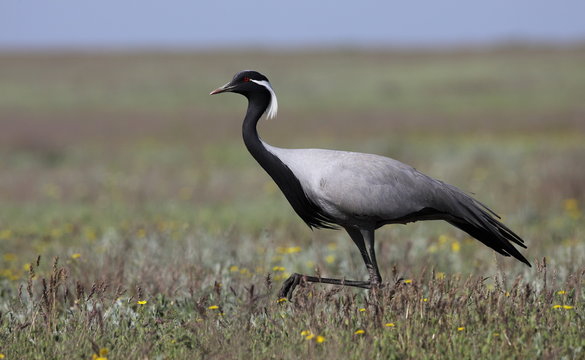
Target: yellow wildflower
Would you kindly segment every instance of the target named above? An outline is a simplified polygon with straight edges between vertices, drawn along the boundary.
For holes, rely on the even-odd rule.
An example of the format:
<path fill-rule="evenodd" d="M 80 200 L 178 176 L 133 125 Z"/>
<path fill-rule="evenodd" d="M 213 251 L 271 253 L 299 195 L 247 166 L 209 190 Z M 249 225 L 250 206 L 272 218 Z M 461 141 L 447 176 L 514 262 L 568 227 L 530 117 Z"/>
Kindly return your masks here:
<path fill-rule="evenodd" d="M 299 246 L 294 246 L 296 247 L 290 247 L 287 249 L 287 253 L 289 254 L 298 253 L 296 252 L 301 252 L 302 250 L 303 249 Z"/>
<path fill-rule="evenodd" d="M 229 269 L 230 272 L 239 272 L 239 270 L 240 270 L 238 266 L 234 265 L 232 265 Z"/>
<path fill-rule="evenodd" d="M 14 271 L 11 269 L 2 269 L 4 270 L 0 270 L 0 277 L 4 277 L 10 280 L 17 280 L 21 278 L 20 272 L 16 271 Z"/>
<path fill-rule="evenodd" d="M 403 282 L 406 284 L 408 284 L 412 283 L 413 280 L 411 279 L 405 279 Z"/>
<path fill-rule="evenodd" d="M 329 255 L 325 257 L 325 262 L 329 264 L 333 264 L 335 261 L 335 256 L 333 255 Z"/>
<path fill-rule="evenodd" d="M 575 306 L 567 305 L 560 305 L 558 304 L 553 306 L 553 309 L 567 309 L 567 310 L 575 308 L 573 307 Z"/>
<path fill-rule="evenodd" d="M 210 310 L 215 310 L 219 309 L 219 306 L 215 305 L 212 305 L 207 308 Z"/>
<path fill-rule="evenodd" d="M 325 337 L 324 337 L 320 335 L 316 337 L 315 341 L 318 343 L 323 343 L 325 341 Z"/>
<path fill-rule="evenodd" d="M 140 300 L 136 302 L 138 303 L 136 304 L 143 305 L 147 304 L 147 300 Z"/>
<path fill-rule="evenodd" d="M 1 353 L 0 354 L 0 359 L 4 359 L 5 357 L 5 355 Z"/>
<path fill-rule="evenodd" d="M 462 331 L 465 330 L 465 327 L 458 327 L 457 329 L 458 331 Z"/>
<path fill-rule="evenodd" d="M 367 311 L 366 308 L 360 308 L 359 311 L 362 312 L 366 312 Z"/>
<path fill-rule="evenodd" d="M 301 334 L 300 332 L 301 336 L 306 336 L 312 333 L 310 332 L 312 331 L 306 330 L 302 331 Z"/>
<path fill-rule="evenodd" d="M 493 335 L 495 337 L 497 337 L 501 335 L 497 332 L 494 332 Z"/>
<path fill-rule="evenodd" d="M 272 278 L 277 281 L 277 280 L 281 280 L 289 278 L 292 275 L 288 272 L 281 272 L 283 273 L 273 275 L 275 276 Z"/>
<path fill-rule="evenodd" d="M 73 259 L 77 259 L 81 257 L 81 254 L 79 253 L 75 253 L 71 255 L 72 260 Z"/>
<path fill-rule="evenodd" d="M 438 247 L 435 245 L 430 245 L 427 250 L 430 253 L 436 253 L 438 251 Z"/>
<path fill-rule="evenodd" d="M 84 231 L 84 235 L 87 239 L 91 241 L 96 239 L 97 237 L 97 235 L 94 229 L 90 228 L 85 228 Z"/>
<path fill-rule="evenodd" d="M 277 247 L 276 251 L 280 254 L 292 254 L 300 252 L 303 249 L 299 246 L 296 246 L 292 247 Z"/>
<path fill-rule="evenodd" d="M 428 298 L 422 298 L 421 301 L 424 302 L 428 302 Z"/>
<path fill-rule="evenodd" d="M 314 338 L 316 336 L 312 333 L 310 333 L 306 336 L 305 337 L 306 340 L 310 340 Z"/>
<path fill-rule="evenodd" d="M 441 280 L 445 278 L 445 273 L 443 272 L 438 272 L 435 274 L 435 278 L 438 280 Z"/>
<path fill-rule="evenodd" d="M 566 291 L 561 290 L 557 292 L 557 294 L 562 295 L 566 294 Z"/>
<path fill-rule="evenodd" d="M 61 237 L 63 235 L 63 231 L 61 229 L 57 228 L 53 228 L 50 233 L 52 237 L 57 238 Z"/>
<path fill-rule="evenodd" d="M 573 211 L 578 209 L 578 203 L 577 199 L 573 198 L 569 198 L 564 200 L 564 207 L 566 211 Z"/>
<path fill-rule="evenodd" d="M 285 267 L 279 266 L 275 266 L 271 269 L 274 271 L 285 271 Z"/>
<path fill-rule="evenodd" d="M 564 208 L 566 213 L 571 217 L 575 219 L 579 218 L 581 216 L 581 212 L 577 199 L 571 198 L 567 199 L 565 199 L 564 204 Z"/>
<path fill-rule="evenodd" d="M 13 253 L 6 253 L 3 255 L 3 259 L 7 262 L 11 262 L 17 260 L 17 255 Z"/>
<path fill-rule="evenodd" d="M 102 348 L 99 350 L 99 354 L 95 354 L 95 352 L 92 356 L 92 360 L 108 360 L 107 356 L 108 352 L 108 349 L 104 348 Z"/>
<path fill-rule="evenodd" d="M 283 296 L 283 298 L 279 298 L 277 301 L 277 303 L 282 303 L 288 301 L 286 297 L 285 299 Z"/>
<path fill-rule="evenodd" d="M 388 327 L 395 327 L 395 324 L 393 323 L 386 323 L 385 326 Z"/>
<path fill-rule="evenodd" d="M 458 241 L 454 241 L 451 245 L 451 250 L 456 253 L 460 251 L 460 243 Z"/>
<path fill-rule="evenodd" d="M 440 235 L 438 241 L 440 245 L 442 245 L 448 242 L 449 239 L 447 235 Z"/>
<path fill-rule="evenodd" d="M 365 333 L 365 330 L 361 329 L 359 329 L 355 331 L 354 334 L 356 335 L 360 335 Z"/>
<path fill-rule="evenodd" d="M 8 229 L 7 229 L 0 231 L 0 240 L 5 240 L 9 239 L 12 235 L 12 231 Z"/>

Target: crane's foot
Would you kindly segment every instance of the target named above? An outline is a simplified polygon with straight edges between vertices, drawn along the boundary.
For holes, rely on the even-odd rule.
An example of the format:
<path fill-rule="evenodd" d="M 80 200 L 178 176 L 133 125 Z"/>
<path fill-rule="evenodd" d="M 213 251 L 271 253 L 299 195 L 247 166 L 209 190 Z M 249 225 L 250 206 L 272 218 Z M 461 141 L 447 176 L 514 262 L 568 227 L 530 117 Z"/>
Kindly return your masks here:
<path fill-rule="evenodd" d="M 333 285 L 357 287 L 367 289 L 372 289 L 372 287 L 381 288 L 383 284 L 377 283 L 373 285 L 370 281 L 359 281 L 339 279 L 324 278 L 294 273 L 284 282 L 278 294 L 279 299 L 286 298 L 291 301 L 295 288 L 304 281 L 309 282 L 329 284 Z"/>
<path fill-rule="evenodd" d="M 279 289 L 278 298 L 280 299 L 287 298 L 285 299 L 291 300 L 295 289 L 300 283 L 302 278 L 302 275 L 297 273 L 292 274 L 287 280 L 285 280 L 280 290 Z"/>

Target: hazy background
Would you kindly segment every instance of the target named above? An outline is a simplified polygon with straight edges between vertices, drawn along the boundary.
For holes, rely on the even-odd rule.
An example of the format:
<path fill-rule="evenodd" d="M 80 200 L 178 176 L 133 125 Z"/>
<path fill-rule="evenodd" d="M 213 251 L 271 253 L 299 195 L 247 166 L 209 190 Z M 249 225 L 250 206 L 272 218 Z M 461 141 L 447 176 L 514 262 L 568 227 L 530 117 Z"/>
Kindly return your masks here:
<path fill-rule="evenodd" d="M 210 97 L 208 93 L 242 69 L 256 69 L 268 75 L 281 101 L 278 119 L 261 123 L 260 132 L 269 142 L 286 147 L 323 147 L 372 152 L 394 157 L 474 193 L 501 211 L 519 216 L 518 223 L 526 225 L 524 217 L 550 210 L 564 211 L 564 200 L 583 198 L 582 167 L 574 163 L 583 150 L 585 75 L 585 5 L 580 1 L 515 1 L 468 2 L 298 1 L 287 5 L 276 2 L 117 1 L 85 2 L 65 0 L 57 1 L 1 1 L 0 8 L 0 224 L 12 232 L 43 233 L 57 224 L 86 223 L 89 228 L 118 227 L 119 218 L 136 227 L 158 218 L 180 218 L 206 230 L 242 227 L 250 231 L 287 225 L 304 229 L 275 187 L 242 147 L 239 123 L 244 113 L 244 98 L 231 95 Z M 15 239 L 15 246 L 29 254 L 38 252 Z M 540 208 L 544 204 L 554 204 L 552 209 Z M 48 241 L 44 245 L 69 245 Z"/>
<path fill-rule="evenodd" d="M 115 48 L 119 49 L 158 48 L 182 49 L 263 47 L 268 48 L 311 47 L 381 47 L 390 46 L 413 47 L 422 46 L 439 47 L 449 45 L 481 45 L 505 42 L 529 42 L 566 43 L 582 41 L 585 34 L 585 4 L 578 0 L 563 0 L 557 1 L 535 0 L 468 2 L 451 0 L 437 1 L 319 1 L 303 0 L 285 3 L 272 1 L 219 1 L 215 2 L 182 0 L 161 1 L 115 0 L 91 1 L 61 0 L 57 1 L 5 0 L 0 3 L 0 49 L 32 49 Z"/>

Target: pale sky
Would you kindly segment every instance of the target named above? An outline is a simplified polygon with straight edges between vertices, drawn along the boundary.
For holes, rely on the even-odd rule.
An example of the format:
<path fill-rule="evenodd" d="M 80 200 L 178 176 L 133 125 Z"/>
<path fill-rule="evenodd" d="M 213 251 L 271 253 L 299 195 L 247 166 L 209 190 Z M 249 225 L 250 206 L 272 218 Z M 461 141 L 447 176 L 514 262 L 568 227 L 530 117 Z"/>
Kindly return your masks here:
<path fill-rule="evenodd" d="M 142 0 L 0 0 L 0 49 L 37 48 L 202 48 L 318 46 L 428 46 L 487 44 L 514 41 L 565 43 L 585 41 L 585 0 L 522 0 L 458 1 L 452 0 L 430 1 L 372 1 L 298 0 L 292 1 L 258 0 L 252 1 Z"/>

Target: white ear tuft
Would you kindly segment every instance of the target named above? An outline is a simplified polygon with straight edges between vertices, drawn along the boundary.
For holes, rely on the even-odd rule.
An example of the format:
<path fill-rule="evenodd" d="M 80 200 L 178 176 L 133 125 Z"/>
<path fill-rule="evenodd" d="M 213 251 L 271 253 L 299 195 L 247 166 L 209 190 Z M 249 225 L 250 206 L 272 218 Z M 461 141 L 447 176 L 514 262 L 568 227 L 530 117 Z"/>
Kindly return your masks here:
<path fill-rule="evenodd" d="M 271 96 L 271 100 L 266 112 L 267 113 L 267 117 L 268 119 L 272 119 L 276 117 L 278 109 L 278 102 L 274 91 L 271 86 L 269 82 L 265 80 L 254 80 L 252 79 L 251 81 L 258 84 L 263 86 L 269 91 Z"/>

